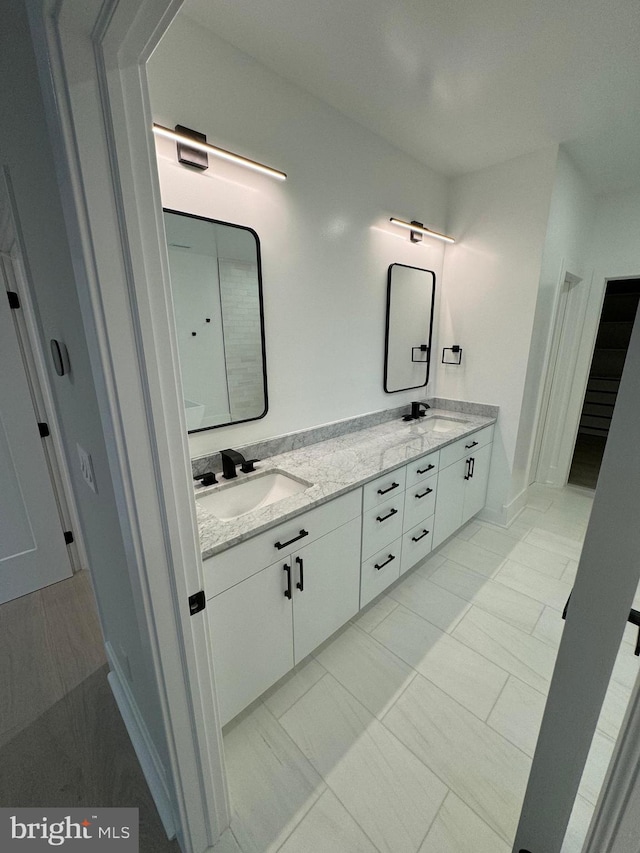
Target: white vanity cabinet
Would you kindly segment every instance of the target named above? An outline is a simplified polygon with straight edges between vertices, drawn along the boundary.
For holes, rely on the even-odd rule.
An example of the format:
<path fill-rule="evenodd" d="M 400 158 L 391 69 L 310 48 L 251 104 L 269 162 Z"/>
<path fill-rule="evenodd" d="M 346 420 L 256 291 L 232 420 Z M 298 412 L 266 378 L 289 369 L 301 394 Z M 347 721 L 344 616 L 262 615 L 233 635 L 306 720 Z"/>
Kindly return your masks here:
<path fill-rule="evenodd" d="M 433 538 L 433 547 L 437 547 L 467 521 L 481 510 L 485 503 L 493 439 L 493 424 L 442 449 L 440 453 L 440 468 L 438 476 L 438 499 L 436 503 Z"/>
<path fill-rule="evenodd" d="M 299 516 L 292 521 L 250 539 L 204 562 L 207 604 L 222 725 L 230 720 L 356 613 L 359 607 L 361 507 L 361 489 L 356 490 Z"/>
<path fill-rule="evenodd" d="M 363 492 L 362 555 L 360 599 L 360 608 L 364 607 L 399 577 L 400 573 L 404 507 L 404 492 L 406 481 L 406 467 L 402 467 L 365 485 Z"/>

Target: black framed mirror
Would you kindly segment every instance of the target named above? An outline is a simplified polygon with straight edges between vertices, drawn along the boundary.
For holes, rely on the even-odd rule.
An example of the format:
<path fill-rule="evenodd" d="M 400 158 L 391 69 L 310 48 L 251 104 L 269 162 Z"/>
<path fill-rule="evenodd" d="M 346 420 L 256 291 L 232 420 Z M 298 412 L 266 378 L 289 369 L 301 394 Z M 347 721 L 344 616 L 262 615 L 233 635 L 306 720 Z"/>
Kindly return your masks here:
<path fill-rule="evenodd" d="M 260 245 L 258 235 L 250 228 L 165 208 L 164 216 L 187 426 L 189 433 L 262 418 L 268 410 L 267 381 Z"/>
<path fill-rule="evenodd" d="M 384 391 L 389 393 L 427 386 L 428 381 L 432 338 L 436 277 L 432 271 L 397 263 L 389 265 L 388 274 L 384 371 Z"/>

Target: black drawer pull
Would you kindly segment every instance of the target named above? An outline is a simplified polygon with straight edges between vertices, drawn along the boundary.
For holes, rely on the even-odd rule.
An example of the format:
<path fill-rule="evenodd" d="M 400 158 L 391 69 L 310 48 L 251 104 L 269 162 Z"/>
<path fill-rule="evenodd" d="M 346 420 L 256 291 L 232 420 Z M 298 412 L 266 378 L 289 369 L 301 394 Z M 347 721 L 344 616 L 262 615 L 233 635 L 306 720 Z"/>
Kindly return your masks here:
<path fill-rule="evenodd" d="M 304 589 L 303 566 L 303 559 L 297 555 L 296 560 L 298 564 L 300 569 L 299 577 L 299 581 L 296 585 L 297 589 L 302 592 Z"/>
<path fill-rule="evenodd" d="M 288 564 L 284 564 L 283 569 L 287 574 L 287 588 L 284 592 L 285 598 L 290 599 L 292 598 L 291 581 L 291 568 Z"/>
<path fill-rule="evenodd" d="M 383 522 L 391 517 L 396 514 L 397 514 L 398 510 L 394 508 L 392 508 L 389 513 L 385 516 L 381 517 L 379 516 L 375 519 L 379 522 Z"/>
<path fill-rule="evenodd" d="M 398 487 L 399 483 L 393 482 L 391 486 L 386 489 L 382 490 L 379 489 L 377 492 L 379 495 L 383 495 Z"/>
<path fill-rule="evenodd" d="M 387 565 L 395 559 L 395 555 L 389 554 L 388 559 L 384 562 L 380 564 L 374 564 L 374 567 L 378 570 L 382 569 L 383 567 Z"/>
<path fill-rule="evenodd" d="M 431 470 L 436 466 L 432 464 L 430 464 L 424 469 L 416 469 L 416 473 L 421 474 L 427 473 L 427 472 Z"/>
<path fill-rule="evenodd" d="M 477 441 L 473 441 L 471 444 L 465 445 L 465 449 L 470 449 L 478 445 L 478 443 Z"/>
<path fill-rule="evenodd" d="M 419 541 L 427 535 L 428 535 L 429 531 L 425 529 L 424 528 L 422 532 L 419 536 L 415 537 L 411 537 L 413 542 L 417 542 Z"/>
<path fill-rule="evenodd" d="M 465 480 L 469 480 L 471 477 L 471 459 L 467 459 L 465 465 L 466 463 L 466 473 L 464 477 Z"/>
<path fill-rule="evenodd" d="M 300 539 L 305 537 L 309 535 L 308 531 L 301 529 L 298 535 L 284 543 L 278 542 L 275 543 L 275 547 L 278 549 L 284 548 L 299 540 Z"/>
<path fill-rule="evenodd" d="M 475 469 L 475 458 L 471 456 L 470 461 L 470 478 L 473 478 Z"/>
<path fill-rule="evenodd" d="M 424 497 L 433 492 L 433 489 L 427 487 L 426 491 L 421 494 L 415 494 L 415 498 L 420 499 Z"/>

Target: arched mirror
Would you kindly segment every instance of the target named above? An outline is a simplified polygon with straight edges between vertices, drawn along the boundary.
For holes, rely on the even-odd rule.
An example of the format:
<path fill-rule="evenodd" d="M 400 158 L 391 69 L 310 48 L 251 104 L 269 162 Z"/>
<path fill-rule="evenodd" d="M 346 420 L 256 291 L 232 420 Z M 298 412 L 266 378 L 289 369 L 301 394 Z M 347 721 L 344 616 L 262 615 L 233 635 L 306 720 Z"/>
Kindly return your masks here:
<path fill-rule="evenodd" d="M 435 272 L 396 263 L 389 266 L 388 276 L 384 377 L 384 390 L 389 393 L 426 386 L 428 382 L 435 294 Z"/>

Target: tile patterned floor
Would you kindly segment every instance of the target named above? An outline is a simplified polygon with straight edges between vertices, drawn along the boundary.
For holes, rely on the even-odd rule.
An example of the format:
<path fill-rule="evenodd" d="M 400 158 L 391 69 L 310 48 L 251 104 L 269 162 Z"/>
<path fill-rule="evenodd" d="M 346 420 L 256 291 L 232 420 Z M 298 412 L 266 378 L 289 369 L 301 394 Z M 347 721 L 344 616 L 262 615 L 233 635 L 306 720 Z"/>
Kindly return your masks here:
<path fill-rule="evenodd" d="M 234 816 L 219 851 L 308 853 L 378 851 L 405 853 L 508 853 L 514 835 L 562 628 L 561 612 L 571 588 L 591 505 L 590 493 L 572 488 L 556 490 L 534 485 L 528 505 L 508 531 L 475 520 L 377 600 L 228 727 L 224 736 Z M 628 632 L 610 686 L 562 853 L 579 853 L 638 668 L 628 644 L 634 639 Z"/>

